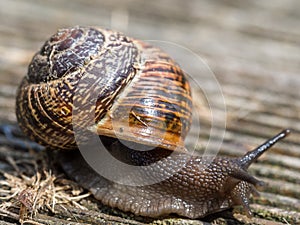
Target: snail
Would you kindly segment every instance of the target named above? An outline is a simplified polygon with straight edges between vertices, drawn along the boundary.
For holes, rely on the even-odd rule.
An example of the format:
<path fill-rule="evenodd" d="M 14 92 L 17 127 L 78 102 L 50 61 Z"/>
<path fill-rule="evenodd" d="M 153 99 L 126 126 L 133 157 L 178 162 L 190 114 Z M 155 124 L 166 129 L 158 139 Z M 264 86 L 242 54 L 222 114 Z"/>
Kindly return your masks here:
<path fill-rule="evenodd" d="M 77 26 L 60 30 L 50 38 L 34 56 L 28 68 L 28 72 L 22 81 L 18 90 L 16 104 L 16 112 L 18 123 L 24 133 L 31 139 L 45 146 L 55 149 L 62 149 L 59 160 L 65 172 L 104 204 L 147 217 L 157 217 L 172 214 L 190 218 L 200 218 L 241 204 L 247 215 L 251 215 L 249 204 L 249 195 L 257 193 L 255 187 L 260 186 L 263 182 L 248 174 L 247 169 L 261 154 L 290 133 L 288 129 L 283 131 L 252 151 L 243 156 L 234 158 L 191 155 L 184 146 L 184 140 L 191 124 L 192 106 L 191 88 L 184 72 L 174 60 L 161 50 L 146 43 L 126 36 L 119 32 L 93 27 L 81 27 Z M 90 134 L 96 136 L 100 140 L 105 150 L 118 160 L 135 168 L 141 167 L 135 178 L 138 181 L 154 181 L 143 185 L 132 185 L 111 180 L 96 172 L 83 158 L 77 149 L 79 145 L 93 146 L 85 136 Z M 106 165 L 113 170 L 113 165 Z M 137 149 L 146 147 L 141 151 Z"/>

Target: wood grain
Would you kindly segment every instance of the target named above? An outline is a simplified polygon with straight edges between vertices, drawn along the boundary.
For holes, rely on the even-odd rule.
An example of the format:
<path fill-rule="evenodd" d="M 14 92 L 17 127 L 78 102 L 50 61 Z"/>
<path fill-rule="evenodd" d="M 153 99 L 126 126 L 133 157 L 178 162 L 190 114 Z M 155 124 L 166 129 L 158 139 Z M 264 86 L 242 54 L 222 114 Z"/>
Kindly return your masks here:
<path fill-rule="evenodd" d="M 188 1 L 172 0 L 157 1 L 117 0 L 75 0 L 71 1 L 63 0 L 44 1 L 30 0 L 1 0 L 0 8 L 0 123 L 15 123 L 15 94 L 18 84 L 27 71 L 27 67 L 34 53 L 38 50 L 45 40 L 59 28 L 76 25 L 85 25 L 105 27 L 119 30 L 137 39 L 167 41 L 185 47 L 201 57 L 213 73 L 221 88 L 221 92 L 215 89 L 211 76 L 204 74 L 200 85 L 194 85 L 195 111 L 199 110 L 201 127 L 200 135 L 192 131 L 187 145 L 201 150 L 206 144 L 209 136 L 211 141 L 210 149 L 215 151 L 219 142 L 223 140 L 220 154 L 234 156 L 243 154 L 286 127 L 292 128 L 293 133 L 285 141 L 277 145 L 250 168 L 251 173 L 268 183 L 267 187 L 263 188 L 261 197 L 255 200 L 251 206 L 254 212 L 254 219 L 248 219 L 238 213 L 234 223 L 287 224 L 300 224 L 300 104 L 300 31 L 299 27 L 300 17 L 300 1 L 294 0 L 253 1 L 231 0 L 212 1 L 208 0 L 192 0 Z M 185 56 L 173 49 L 174 57 L 180 59 L 180 64 L 189 64 L 191 76 L 198 80 L 200 75 L 196 62 L 188 61 Z M 213 108 L 216 117 L 214 119 L 214 133 L 210 133 L 211 123 L 209 106 L 201 107 L 203 95 L 200 89 L 204 86 L 209 105 Z M 182 219 L 153 220 L 152 223 L 198 224 L 201 222 Z M 118 214 L 118 220 L 113 220 L 115 224 L 121 223 L 136 224 L 142 223 L 144 219 L 134 218 L 123 221 L 123 214 Z M 220 93 L 225 97 L 226 115 L 220 104 L 222 103 Z M 107 216 L 103 216 L 100 223 L 111 223 Z M 223 138 L 223 126 L 226 121 L 226 132 Z M 43 223 L 52 218 L 47 218 L 38 222 Z M 83 219 L 82 223 L 94 223 Z M 10 224 L 8 220 L 0 224 Z M 216 224 L 224 220 L 215 220 Z M 0 164 L 5 163 L 1 157 Z M 234 222 L 227 218 L 227 222 Z"/>

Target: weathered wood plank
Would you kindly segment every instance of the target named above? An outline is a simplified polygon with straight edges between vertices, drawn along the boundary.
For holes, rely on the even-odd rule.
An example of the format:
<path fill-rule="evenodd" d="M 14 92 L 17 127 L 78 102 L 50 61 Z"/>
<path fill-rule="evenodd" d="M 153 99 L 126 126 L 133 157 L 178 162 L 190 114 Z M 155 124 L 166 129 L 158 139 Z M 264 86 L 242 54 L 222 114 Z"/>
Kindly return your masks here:
<path fill-rule="evenodd" d="M 212 85 L 210 76 L 201 77 L 201 85 L 206 87 L 209 104 L 216 109 L 215 132 L 211 134 L 209 130 L 211 126 L 208 105 L 204 109 L 200 107 L 201 90 L 194 90 L 195 106 L 204 116 L 200 117 L 201 129 L 199 138 L 196 131 L 191 132 L 187 145 L 201 150 L 206 144 L 207 138 L 211 138 L 212 144 L 210 148 L 215 151 L 219 142 L 223 137 L 223 125 L 226 120 L 227 127 L 220 154 L 233 156 L 240 155 L 256 146 L 286 126 L 294 131 L 287 140 L 277 145 L 256 164 L 249 171 L 270 184 L 263 189 L 262 196 L 251 205 L 256 215 L 251 221 L 239 213 L 235 215 L 236 221 L 227 218 L 227 222 L 238 224 L 238 221 L 253 223 L 295 224 L 300 222 L 300 195 L 299 191 L 300 179 L 300 138 L 300 88 L 300 31 L 299 27 L 300 15 L 300 1 L 294 0 L 253 1 L 231 0 L 214 1 L 206 0 L 198 0 L 182 1 L 178 0 L 150 1 L 126 0 L 75 0 L 71 1 L 63 0 L 44 1 L 30 0 L 1 0 L 0 8 L 0 123 L 15 123 L 14 102 L 17 86 L 27 71 L 27 66 L 33 55 L 46 39 L 59 28 L 74 25 L 93 25 L 118 29 L 131 36 L 141 39 L 163 40 L 173 42 L 188 48 L 203 58 L 213 72 L 220 85 L 225 100 L 227 115 L 223 117 L 220 94 Z M 130 224 L 150 222 L 141 218 L 131 217 L 126 214 L 112 212 L 107 207 L 99 217 L 103 223 L 122 222 Z M 4 159 L 9 155 L 14 158 L 18 158 L 21 152 L 13 152 L 11 148 L 3 147 L 0 151 L 0 168 L 11 168 Z M 199 224 L 201 222 L 182 219 L 151 221 L 156 224 L 164 223 Z M 180 52 L 172 51 L 182 64 L 190 63 Z M 199 76 L 198 66 L 191 64 L 191 75 Z M 88 212 L 74 213 L 77 217 L 88 218 Z M 105 214 L 116 216 L 117 221 L 108 219 Z M 45 215 L 41 223 L 52 218 Z M 1 135 L 0 142 L 5 143 L 5 138 Z M 8 220 L 0 224 L 9 224 L 13 220 Z M 68 220 L 60 218 L 62 224 Z M 85 223 L 93 223 L 85 219 Z M 223 223 L 222 219 L 215 223 Z M 125 216 L 128 220 L 122 220 Z"/>

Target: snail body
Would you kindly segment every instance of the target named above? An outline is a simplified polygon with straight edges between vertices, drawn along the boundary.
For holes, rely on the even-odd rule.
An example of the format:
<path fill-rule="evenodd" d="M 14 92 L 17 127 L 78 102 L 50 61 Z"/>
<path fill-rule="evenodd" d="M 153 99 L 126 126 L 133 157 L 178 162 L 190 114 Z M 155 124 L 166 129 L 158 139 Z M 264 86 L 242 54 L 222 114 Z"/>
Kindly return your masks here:
<path fill-rule="evenodd" d="M 127 37 L 120 33 L 97 28 L 74 27 L 60 30 L 49 39 L 35 56 L 29 66 L 28 73 L 24 78 L 18 90 L 16 105 L 17 119 L 22 130 L 31 139 L 45 146 L 74 151 L 62 151 L 60 159 L 61 164 L 66 173 L 84 187 L 90 190 L 95 197 L 107 205 L 145 216 L 156 217 L 173 213 L 190 218 L 198 218 L 242 204 L 246 212 L 250 216 L 249 196 L 256 192 L 254 188 L 262 183 L 246 172 L 247 168 L 266 150 L 290 132 L 285 130 L 257 148 L 241 157 L 234 158 L 218 157 L 203 157 L 189 154 L 183 144 L 191 123 L 192 101 L 189 83 L 180 67 L 164 52 L 144 42 Z M 92 146 L 85 137 L 90 134 L 96 134 L 101 140 L 105 149 L 122 162 L 140 168 L 134 179 L 142 184 L 145 180 L 154 182 L 144 185 L 129 185 L 111 180 L 98 174 L 84 161 L 76 148 L 83 143 Z M 140 151 L 130 146 L 146 147 L 147 151 Z M 157 179 L 157 177 L 165 177 L 165 179 Z"/>

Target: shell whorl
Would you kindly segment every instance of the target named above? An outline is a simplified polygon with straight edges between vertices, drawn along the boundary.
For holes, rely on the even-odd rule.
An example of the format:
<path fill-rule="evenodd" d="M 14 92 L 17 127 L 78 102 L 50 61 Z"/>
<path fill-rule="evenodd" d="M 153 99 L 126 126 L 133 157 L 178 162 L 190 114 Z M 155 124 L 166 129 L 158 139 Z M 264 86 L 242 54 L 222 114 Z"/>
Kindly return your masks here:
<path fill-rule="evenodd" d="M 84 128 L 86 133 L 92 131 L 98 134 L 141 143 L 146 145 L 157 146 L 172 149 L 183 146 L 183 142 L 191 124 L 191 95 L 189 83 L 180 67 L 166 54 L 160 50 L 140 41 L 129 38 L 118 32 L 96 28 L 75 27 L 60 30 L 48 40 L 33 58 L 28 69 L 28 73 L 23 80 L 17 94 L 17 118 L 22 129 L 29 137 L 43 145 L 68 149 L 72 149 L 76 147 L 74 136 L 74 111 L 76 111 L 76 126 Z"/>

